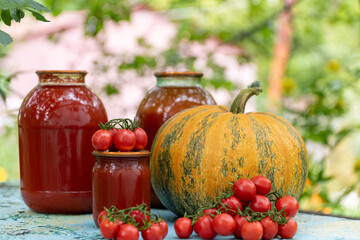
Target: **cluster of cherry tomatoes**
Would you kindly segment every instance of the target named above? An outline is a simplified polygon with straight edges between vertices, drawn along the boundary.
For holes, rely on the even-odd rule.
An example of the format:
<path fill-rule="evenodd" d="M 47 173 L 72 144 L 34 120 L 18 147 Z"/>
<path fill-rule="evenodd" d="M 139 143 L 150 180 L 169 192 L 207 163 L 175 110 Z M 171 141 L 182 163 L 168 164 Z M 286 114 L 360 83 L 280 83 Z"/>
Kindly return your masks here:
<path fill-rule="evenodd" d="M 100 128 L 102 129 L 96 131 L 93 135 L 91 141 L 93 146 L 95 150 L 100 151 L 104 151 L 108 150 L 113 151 L 125 151 L 142 150 L 146 147 L 148 140 L 147 134 L 142 128 L 138 127 L 139 123 L 135 124 L 135 121 L 128 119 L 113 119 L 104 124 L 100 123 Z"/>
<path fill-rule="evenodd" d="M 290 196 L 282 196 L 278 193 L 270 193 L 271 188 L 271 184 L 270 180 L 263 176 L 254 176 L 251 180 L 243 178 L 233 182 L 231 195 L 224 196 L 220 201 L 209 207 L 201 209 L 193 216 L 185 216 L 177 220 L 174 226 L 176 234 L 180 238 L 189 238 L 194 231 L 200 237 L 204 239 L 212 239 L 218 234 L 224 236 L 232 235 L 236 238 L 251 239 L 272 239 L 279 235 L 282 238 L 288 239 L 293 237 L 297 231 L 297 223 L 294 218 L 299 209 L 299 205 L 296 199 Z M 273 200 L 274 205 L 270 204 Z"/>
<path fill-rule="evenodd" d="M 167 223 L 156 215 L 149 212 L 147 208 L 146 204 L 142 204 L 135 207 L 126 209 L 120 210 L 113 206 L 110 209 L 106 209 L 99 214 L 98 218 L 98 222 L 101 234 L 105 239 L 126 240 L 138 240 L 141 232 L 142 239 L 147 240 L 160 240 L 164 239 L 167 235 L 168 231 L 168 227 Z"/>

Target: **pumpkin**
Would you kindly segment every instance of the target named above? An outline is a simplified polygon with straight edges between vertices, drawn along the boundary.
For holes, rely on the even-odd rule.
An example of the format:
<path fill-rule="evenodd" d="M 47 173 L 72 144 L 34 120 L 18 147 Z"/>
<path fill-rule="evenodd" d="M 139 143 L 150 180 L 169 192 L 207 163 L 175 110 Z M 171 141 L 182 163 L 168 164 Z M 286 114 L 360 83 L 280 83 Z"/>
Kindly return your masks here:
<path fill-rule="evenodd" d="M 259 83 L 255 82 L 247 88 L 241 91 L 234 101 L 230 109 L 224 106 L 214 106 L 206 105 L 183 110 L 168 120 L 157 132 L 152 147 L 150 163 L 152 185 L 157 195 L 165 207 L 180 217 L 185 213 L 192 214 L 201 207 L 220 198 L 223 192 L 229 192 L 231 188 L 231 183 L 240 178 L 251 178 L 257 175 L 267 176 L 272 183 L 272 190 L 279 190 L 284 194 L 299 198 L 304 188 L 308 172 L 308 156 L 305 144 L 299 133 L 290 123 L 280 116 L 265 112 L 244 113 L 246 103 L 251 96 L 258 95 L 262 90 Z"/>

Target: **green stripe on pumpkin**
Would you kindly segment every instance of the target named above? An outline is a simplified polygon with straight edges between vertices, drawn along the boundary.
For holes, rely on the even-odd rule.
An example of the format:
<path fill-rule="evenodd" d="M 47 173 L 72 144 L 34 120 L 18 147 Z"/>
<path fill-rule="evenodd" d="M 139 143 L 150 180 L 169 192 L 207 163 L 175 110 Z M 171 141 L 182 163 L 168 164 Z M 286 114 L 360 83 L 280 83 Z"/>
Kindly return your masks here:
<path fill-rule="evenodd" d="M 309 165 L 308 160 L 308 156 L 304 141 L 303 140 L 300 136 L 299 132 L 287 121 L 283 118 L 279 116 L 270 113 L 262 112 L 258 112 L 257 114 L 265 115 L 270 117 L 280 122 L 285 126 L 286 126 L 288 132 L 291 137 L 297 140 L 298 146 L 301 146 L 298 155 L 302 163 L 301 164 L 302 166 L 306 166 L 306 168 L 301 168 L 301 169 L 300 173 L 296 173 L 298 177 L 296 178 L 300 180 L 301 180 L 300 186 L 301 184 L 301 189 L 303 189 L 306 183 L 306 181 L 308 174 L 308 167 Z M 299 198 L 301 194 L 301 192 L 299 192 L 296 197 L 295 195 L 294 197 Z"/>
<path fill-rule="evenodd" d="M 271 115 L 258 113 L 246 114 L 234 114 L 227 112 L 227 108 L 219 106 L 202 106 L 181 113 L 174 118 L 159 131 L 152 149 L 151 166 L 160 169 L 152 169 L 152 179 L 155 190 L 165 206 L 176 214 L 181 216 L 185 212 L 192 214 L 198 209 L 209 201 L 221 196 L 221 190 L 229 191 L 230 186 L 226 182 L 234 181 L 240 177 L 252 177 L 259 174 L 265 175 L 273 182 L 277 182 L 276 188 L 284 188 L 289 193 L 299 195 L 299 184 L 303 179 L 297 180 L 296 174 L 302 177 L 297 168 L 301 169 L 308 166 L 302 164 L 301 158 L 307 158 L 306 151 L 301 152 L 305 147 L 303 143 L 297 140 L 301 136 L 294 137 L 292 130 L 286 122 L 277 120 Z M 290 157 L 296 159 L 290 164 L 285 160 Z M 283 151 L 284 147 L 289 147 L 289 152 Z M 285 184 L 284 175 L 288 178 Z M 162 175 L 158 173 L 166 173 Z"/>

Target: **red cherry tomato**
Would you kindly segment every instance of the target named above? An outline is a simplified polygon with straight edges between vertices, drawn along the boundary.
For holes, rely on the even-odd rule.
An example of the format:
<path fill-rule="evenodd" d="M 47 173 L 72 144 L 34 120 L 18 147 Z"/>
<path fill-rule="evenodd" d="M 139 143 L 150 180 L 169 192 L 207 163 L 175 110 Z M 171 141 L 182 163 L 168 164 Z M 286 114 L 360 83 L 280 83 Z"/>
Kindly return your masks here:
<path fill-rule="evenodd" d="M 138 127 L 133 131 L 135 135 L 136 139 L 136 144 L 134 148 L 136 150 L 141 150 L 145 149 L 146 146 L 148 141 L 148 138 L 146 133 L 142 128 Z"/>
<path fill-rule="evenodd" d="M 246 222 L 242 225 L 241 232 L 242 238 L 245 240 L 260 240 L 263 234 L 263 230 L 261 225 L 260 222 L 256 221 L 257 222 Z"/>
<path fill-rule="evenodd" d="M 242 205 L 240 201 L 234 196 L 230 196 L 229 198 L 225 198 L 221 200 L 221 202 L 222 204 L 220 204 L 217 206 L 220 211 L 222 212 L 226 212 L 232 216 L 238 215 L 237 214 L 239 208 L 241 212 L 242 210 Z M 222 205 L 223 203 L 225 205 Z"/>
<path fill-rule="evenodd" d="M 117 132 L 118 131 L 120 130 L 116 128 L 112 128 L 112 129 L 107 130 L 110 132 L 111 132 L 112 136 L 113 136 L 113 140 L 114 140 L 114 137 Z M 117 150 L 114 145 L 114 141 L 113 141 L 111 147 L 110 146 L 109 151 L 117 151 Z"/>
<path fill-rule="evenodd" d="M 190 237 L 193 231 L 192 223 L 191 219 L 190 219 L 186 217 L 182 217 L 182 218 L 177 219 L 174 225 L 175 232 L 178 237 L 182 239 L 185 239 Z"/>
<path fill-rule="evenodd" d="M 261 226 L 262 224 L 263 230 L 263 234 L 262 239 L 267 240 L 275 238 L 276 234 L 277 235 L 279 228 L 278 223 L 270 219 L 270 217 L 266 217 L 260 221 Z"/>
<path fill-rule="evenodd" d="M 141 235 L 144 240 L 162 240 L 163 238 L 163 233 L 160 225 L 158 224 L 152 224 L 150 227 L 145 230 L 143 230 L 141 231 Z"/>
<path fill-rule="evenodd" d="M 109 130 L 114 138 L 115 134 L 120 130 L 116 128 L 113 128 L 108 130 L 108 132 Z"/>
<path fill-rule="evenodd" d="M 98 226 L 100 226 L 102 221 L 102 220 L 106 218 L 106 212 L 104 209 L 103 211 L 99 213 L 97 221 L 98 222 Z"/>
<path fill-rule="evenodd" d="M 204 239 L 213 239 L 217 234 L 214 229 L 213 225 L 213 221 L 211 217 L 207 216 L 201 216 L 196 222 L 194 226 L 194 229 L 195 231 L 199 236 L 200 237 Z"/>
<path fill-rule="evenodd" d="M 256 212 L 267 212 L 271 207 L 271 203 L 269 199 L 265 196 L 261 195 L 255 195 L 254 199 L 251 201 L 250 206 L 251 209 Z"/>
<path fill-rule="evenodd" d="M 96 151 L 104 151 L 110 148 L 112 144 L 113 140 L 113 136 L 112 136 L 111 132 L 110 132 L 106 130 L 97 130 L 92 136 L 91 141 L 92 145 Z"/>
<path fill-rule="evenodd" d="M 168 227 L 167 223 L 163 220 L 160 222 L 156 224 L 159 224 L 162 230 L 163 236 L 164 239 L 167 235 L 168 233 Z"/>
<path fill-rule="evenodd" d="M 282 210 L 285 206 L 285 209 L 282 215 L 284 216 L 284 213 L 286 213 L 286 217 L 295 217 L 298 212 L 299 208 L 299 204 L 297 200 L 291 196 L 285 196 L 279 199 L 278 199 L 275 205 L 275 206 L 277 210 L 278 211 Z"/>
<path fill-rule="evenodd" d="M 236 224 L 235 230 L 234 233 L 234 237 L 240 239 L 242 238 L 241 231 L 242 226 L 246 221 L 247 223 L 246 217 L 240 216 L 241 215 L 236 215 L 234 218 L 234 220 Z"/>
<path fill-rule="evenodd" d="M 139 238 L 139 230 L 134 226 L 130 224 L 122 224 L 119 228 L 117 233 L 116 236 L 116 240 L 138 240 Z"/>
<path fill-rule="evenodd" d="M 103 219 L 103 220 L 100 225 L 100 231 L 102 236 L 107 239 L 111 239 L 116 236 L 116 234 L 119 228 L 119 224 L 106 220 L 108 219 Z"/>
<path fill-rule="evenodd" d="M 280 238 L 289 239 L 291 238 L 296 234 L 297 230 L 297 223 L 295 219 L 291 218 L 290 218 L 288 222 L 286 224 L 282 225 L 279 226 L 279 230 L 278 234 L 282 237 Z"/>
<path fill-rule="evenodd" d="M 256 187 L 254 183 L 248 179 L 243 179 L 245 178 L 241 179 L 238 179 L 238 180 L 234 182 L 232 189 L 234 193 L 234 196 L 238 198 L 241 202 L 247 202 L 252 201 L 255 196 L 256 192 Z"/>
<path fill-rule="evenodd" d="M 122 129 L 118 130 L 113 139 L 115 148 L 120 151 L 132 151 L 134 148 L 136 143 L 136 139 L 135 134 L 131 131 L 127 129 Z"/>
<path fill-rule="evenodd" d="M 255 176 L 250 180 L 255 184 L 256 188 L 256 194 L 263 195 L 265 195 L 269 193 L 271 189 L 272 185 L 271 186 L 271 182 L 268 178 L 258 175 L 260 176 Z"/>
<path fill-rule="evenodd" d="M 226 213 L 222 213 L 217 215 L 213 218 L 213 226 L 216 233 L 223 236 L 227 236 L 231 234 L 235 231 L 236 224 L 234 219 L 230 214 Z"/>
<path fill-rule="evenodd" d="M 145 222 L 145 217 L 144 213 L 138 210 L 132 210 L 130 214 L 130 216 L 134 218 L 137 224 L 138 224 L 137 227 L 141 227 L 144 226 Z M 150 220 L 150 216 L 147 215 L 146 218 L 148 222 Z"/>
<path fill-rule="evenodd" d="M 217 209 L 215 208 L 208 208 L 210 209 L 205 209 L 203 212 L 203 216 L 209 216 L 213 218 L 213 217 L 217 215 Z"/>

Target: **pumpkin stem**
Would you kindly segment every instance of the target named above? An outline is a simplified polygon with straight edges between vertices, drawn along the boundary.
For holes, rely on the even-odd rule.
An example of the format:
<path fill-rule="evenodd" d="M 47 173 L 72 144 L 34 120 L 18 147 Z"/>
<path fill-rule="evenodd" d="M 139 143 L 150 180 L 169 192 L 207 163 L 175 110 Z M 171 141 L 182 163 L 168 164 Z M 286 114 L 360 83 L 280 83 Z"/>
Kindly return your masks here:
<path fill-rule="evenodd" d="M 233 102 L 229 111 L 235 114 L 242 113 L 244 113 L 246 104 L 249 99 L 253 96 L 255 95 L 259 95 L 262 91 L 262 89 L 259 81 L 256 81 L 251 84 L 245 89 L 241 90 L 241 91 L 238 95 Z"/>

